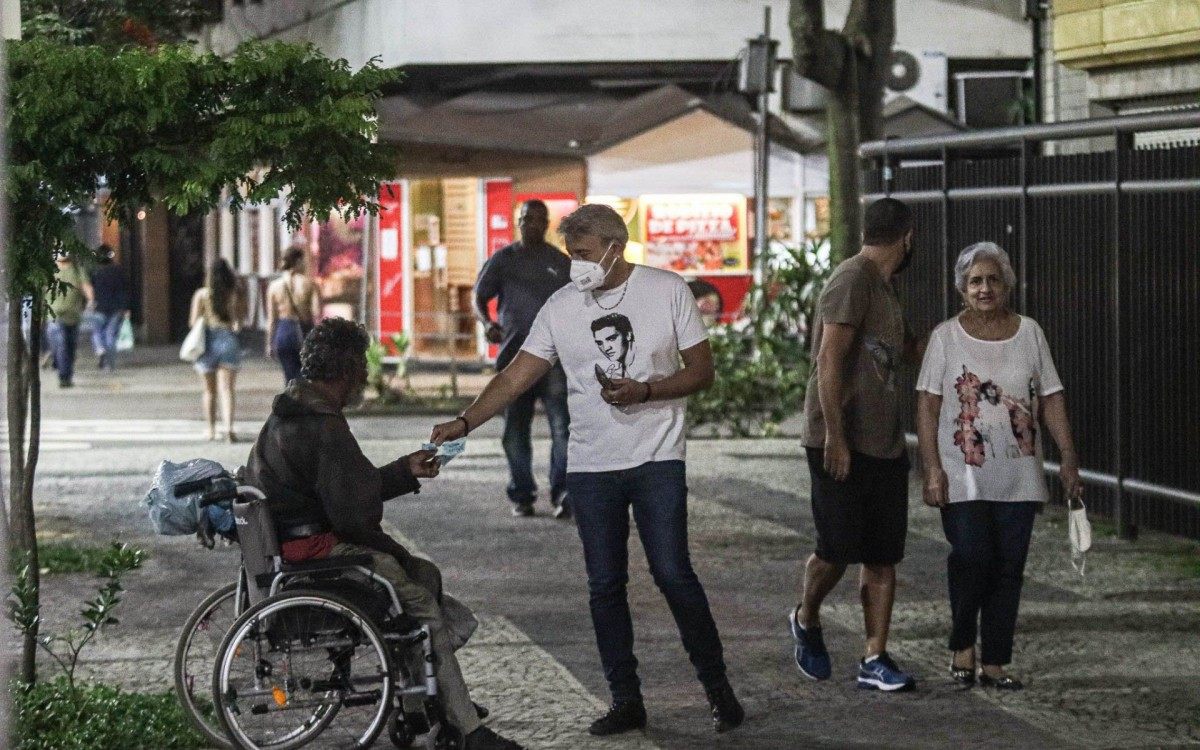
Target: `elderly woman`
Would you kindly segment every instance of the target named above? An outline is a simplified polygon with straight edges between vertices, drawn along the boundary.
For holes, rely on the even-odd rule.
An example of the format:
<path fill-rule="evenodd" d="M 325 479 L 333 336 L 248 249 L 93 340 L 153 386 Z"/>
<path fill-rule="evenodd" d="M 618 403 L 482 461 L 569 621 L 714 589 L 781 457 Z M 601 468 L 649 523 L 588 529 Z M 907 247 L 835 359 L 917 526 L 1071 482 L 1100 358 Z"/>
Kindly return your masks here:
<path fill-rule="evenodd" d="M 1026 557 L 1037 506 L 1049 498 L 1042 465 L 1042 436 L 1039 422 L 1043 422 L 1061 452 L 1060 480 L 1069 497 L 1081 492 L 1077 456 L 1072 440 L 1062 386 L 1041 327 L 1033 320 L 1010 311 L 1008 301 L 1016 280 L 1006 251 L 985 241 L 965 248 L 955 264 L 956 285 L 965 303 L 962 313 L 938 326 L 932 333 L 918 380 L 917 426 L 924 477 L 923 499 L 927 505 L 941 509 L 943 528 L 952 548 L 947 565 L 953 627 L 950 642 L 952 679 L 969 686 L 976 681 L 976 638 L 981 641 L 981 686 L 1016 691 L 1024 686 L 1004 671 L 1010 660 Z"/>

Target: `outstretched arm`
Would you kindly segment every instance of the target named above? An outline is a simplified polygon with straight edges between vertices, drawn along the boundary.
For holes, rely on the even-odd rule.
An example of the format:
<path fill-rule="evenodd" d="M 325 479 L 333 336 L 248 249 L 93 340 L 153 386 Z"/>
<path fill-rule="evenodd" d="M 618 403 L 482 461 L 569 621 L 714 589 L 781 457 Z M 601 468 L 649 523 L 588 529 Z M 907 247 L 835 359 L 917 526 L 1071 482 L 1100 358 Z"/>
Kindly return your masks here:
<path fill-rule="evenodd" d="M 445 441 L 458 439 L 482 425 L 503 410 L 519 396 L 538 382 L 552 367 L 552 363 L 522 350 L 508 366 L 491 380 L 477 399 L 458 419 L 435 426 L 430 439 L 434 443 L 440 445 Z"/>

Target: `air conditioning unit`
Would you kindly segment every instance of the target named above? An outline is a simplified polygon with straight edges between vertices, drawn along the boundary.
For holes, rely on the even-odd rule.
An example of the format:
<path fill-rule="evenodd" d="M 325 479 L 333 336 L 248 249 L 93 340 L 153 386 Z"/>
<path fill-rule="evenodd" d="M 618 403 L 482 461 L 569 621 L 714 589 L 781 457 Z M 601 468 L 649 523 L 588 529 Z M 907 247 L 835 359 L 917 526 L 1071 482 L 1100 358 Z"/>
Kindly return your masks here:
<path fill-rule="evenodd" d="M 937 51 L 914 52 L 902 49 L 893 49 L 885 77 L 885 102 L 897 96 L 903 95 L 931 109 L 948 114 L 948 61 L 945 53 Z M 791 64 L 785 61 L 782 77 L 782 97 L 784 109 L 795 114 L 812 114 L 823 111 L 827 102 L 828 94 L 823 87 L 799 75 Z"/>
<path fill-rule="evenodd" d="M 897 48 L 892 51 L 885 77 L 885 101 L 902 95 L 938 112 L 948 113 L 948 58 L 944 52 L 933 50 L 916 51 Z"/>

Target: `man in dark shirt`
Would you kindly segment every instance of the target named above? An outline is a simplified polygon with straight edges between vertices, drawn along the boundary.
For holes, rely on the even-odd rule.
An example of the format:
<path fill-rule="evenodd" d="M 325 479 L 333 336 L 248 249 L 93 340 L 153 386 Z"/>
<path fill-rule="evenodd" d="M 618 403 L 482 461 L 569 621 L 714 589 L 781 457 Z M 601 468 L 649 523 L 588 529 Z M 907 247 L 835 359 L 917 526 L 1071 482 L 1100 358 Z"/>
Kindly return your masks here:
<path fill-rule="evenodd" d="M 475 286 L 475 306 L 478 317 L 485 327 L 487 341 L 501 346 L 496 365 L 502 371 L 520 350 L 538 313 L 549 297 L 569 281 L 570 260 L 563 252 L 544 240 L 550 219 L 545 202 L 531 199 L 522 205 L 518 220 L 521 239 L 501 249 L 485 263 Z M 507 490 L 515 516 L 532 516 L 537 487 L 532 471 L 531 423 L 536 402 L 540 399 L 546 412 L 551 434 L 550 500 L 557 518 L 567 518 L 570 514 L 566 493 L 566 467 L 569 430 L 566 377 L 561 365 L 555 365 L 546 376 L 506 408 L 503 444 L 510 471 L 510 480 Z M 498 298 L 499 321 L 493 321 L 488 307 L 491 300 Z"/>
<path fill-rule="evenodd" d="M 94 293 L 93 305 L 96 315 L 92 333 L 93 347 L 99 358 L 99 366 L 103 369 L 114 370 L 116 362 L 117 346 L 120 329 L 129 312 L 129 295 L 127 279 L 123 268 L 113 262 L 114 251 L 108 245 L 101 245 L 97 251 L 99 264 L 90 277 Z"/>
<path fill-rule="evenodd" d="M 452 607 L 442 591 L 441 572 L 433 562 L 414 555 L 381 529 L 384 501 L 420 490 L 419 478 L 437 477 L 438 467 L 433 451 L 419 451 L 377 467 L 363 454 L 342 412 L 360 401 L 367 381 L 366 350 L 370 339 L 361 325 L 336 317 L 322 322 L 308 335 L 301 351 L 302 375 L 274 400 L 272 412 L 256 441 L 244 470 L 244 482 L 263 491 L 278 529 L 283 559 L 293 561 L 344 555 L 370 554 L 374 571 L 391 582 L 406 614 L 429 626 L 439 692 L 449 723 L 464 737 L 463 750 L 520 750 L 519 746 L 480 724 L 480 709 L 472 703 L 454 652 L 475 620 L 463 606 Z"/>

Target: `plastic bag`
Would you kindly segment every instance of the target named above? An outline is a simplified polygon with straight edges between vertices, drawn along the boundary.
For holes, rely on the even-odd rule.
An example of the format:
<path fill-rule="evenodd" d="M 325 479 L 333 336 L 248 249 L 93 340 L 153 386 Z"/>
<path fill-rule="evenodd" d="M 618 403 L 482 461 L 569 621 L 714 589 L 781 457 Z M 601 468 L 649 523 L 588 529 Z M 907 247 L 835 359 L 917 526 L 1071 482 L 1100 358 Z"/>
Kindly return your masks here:
<path fill-rule="evenodd" d="M 152 526 L 157 534 L 171 536 L 197 534 L 204 522 L 199 504 L 202 492 L 176 497 L 173 491 L 174 486 L 183 482 L 229 475 L 222 465 L 209 459 L 193 459 L 179 464 L 168 461 L 161 462 L 155 473 L 152 486 L 141 503 L 147 511 Z"/>
<path fill-rule="evenodd" d="M 134 336 L 132 326 L 128 316 L 122 320 L 115 346 L 118 352 L 131 351 L 134 347 Z"/>

